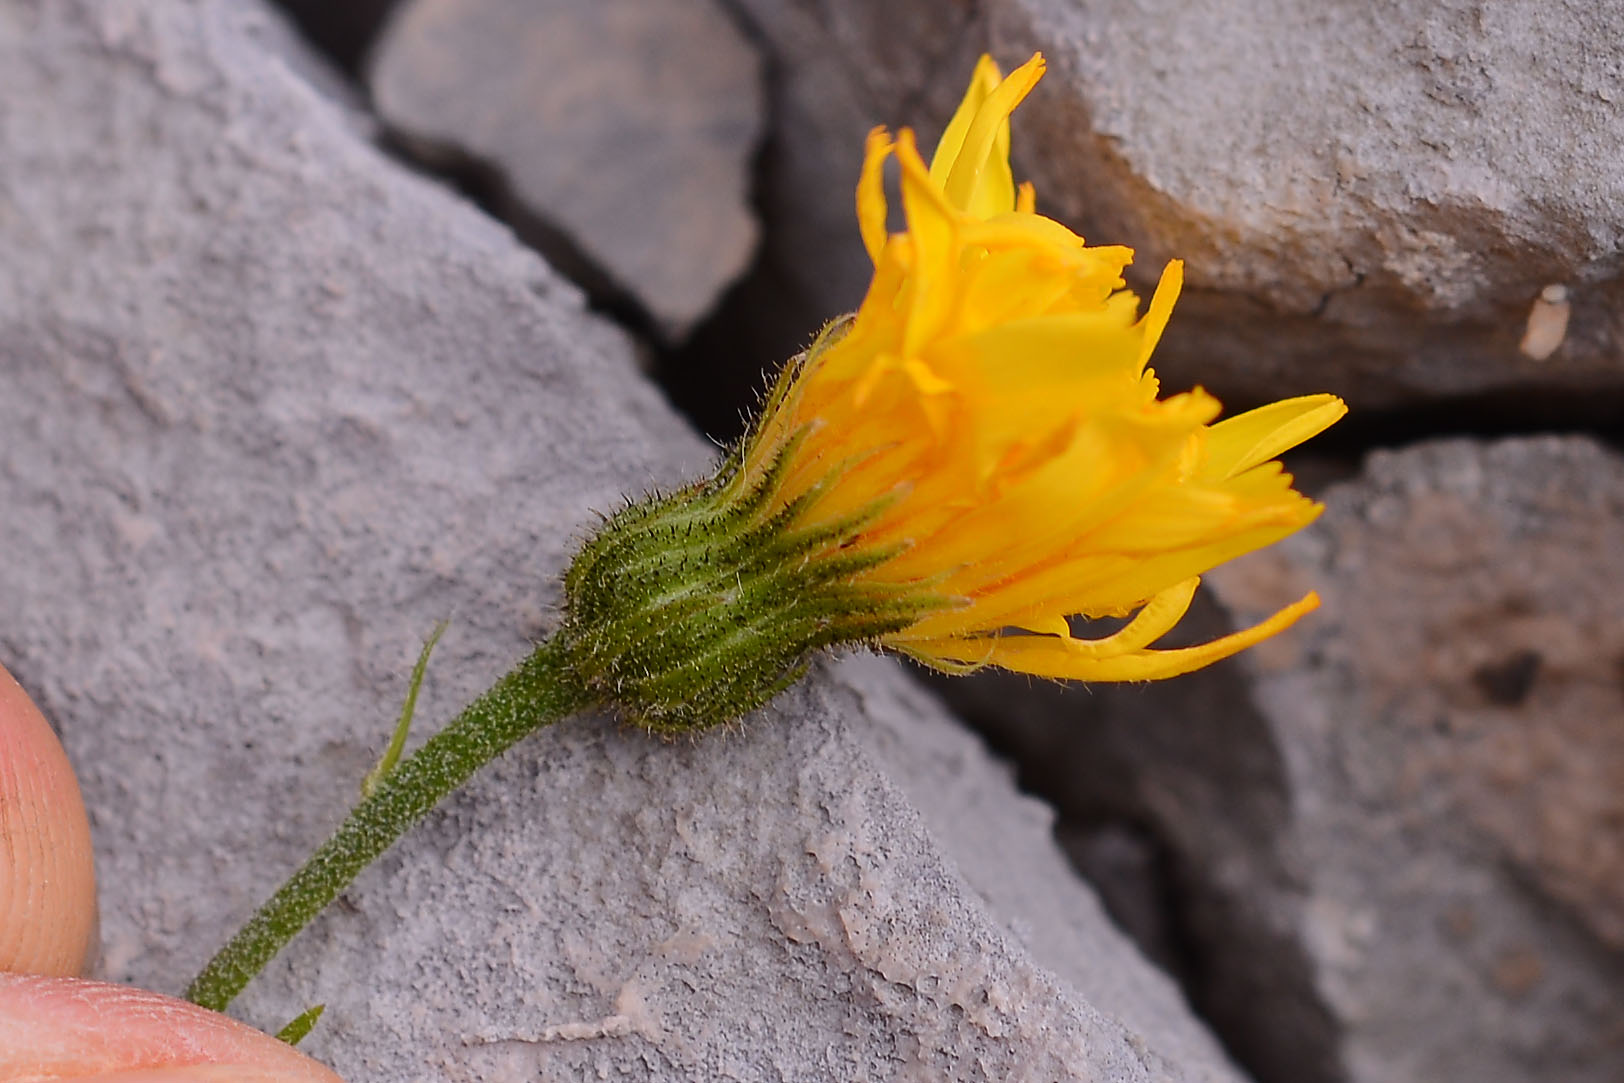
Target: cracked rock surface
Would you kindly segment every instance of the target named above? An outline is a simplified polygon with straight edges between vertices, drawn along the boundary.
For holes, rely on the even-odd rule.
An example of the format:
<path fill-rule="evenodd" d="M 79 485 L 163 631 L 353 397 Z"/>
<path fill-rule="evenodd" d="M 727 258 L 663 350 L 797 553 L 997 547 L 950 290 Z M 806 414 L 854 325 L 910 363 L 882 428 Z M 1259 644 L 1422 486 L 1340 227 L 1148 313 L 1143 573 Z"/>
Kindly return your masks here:
<path fill-rule="evenodd" d="M 384 739 L 418 644 L 439 617 L 452 618 L 418 705 L 424 729 L 486 686 L 555 621 L 555 577 L 584 527 L 623 492 L 675 481 L 706 465 L 707 451 L 635 371 L 630 340 L 585 310 L 579 293 L 483 214 L 376 152 L 343 106 L 306 83 L 263 8 L 229 0 L 39 0 L 0 8 L 0 498 L 0 652 L 63 733 L 91 806 L 101 878 L 105 976 L 174 992 L 342 813 Z M 235 1010 L 272 1029 L 316 1001 L 328 1011 L 305 1047 L 356 1082 L 608 1077 L 650 1079 L 1240 1080 L 1174 989 L 1123 940 L 1050 843 L 1047 810 L 1019 796 L 977 743 L 883 661 L 862 658 L 828 668 L 738 731 L 668 746 L 588 717 L 543 732 L 485 771 L 374 866 L 252 986 Z"/>
<path fill-rule="evenodd" d="M 1249 623 L 1312 586 L 1325 606 L 1295 631 L 1186 681 L 1085 695 L 1014 689 L 1012 680 L 955 690 L 1026 764 L 1046 764 L 1027 780 L 1062 799 L 1062 815 L 1146 824 L 1170 847 L 1186 899 L 1181 921 L 1200 956 L 1191 996 L 1262 1079 L 1403 1083 L 1437 1080 L 1606 1082 L 1624 1077 L 1619 1015 L 1624 992 L 1624 606 L 1612 585 L 1624 579 L 1624 458 L 1585 437 L 1542 437 L 1492 441 L 1449 440 L 1371 454 L 1361 475 L 1328 491 L 1324 518 L 1297 537 L 1214 572 L 1207 582 L 1238 623 Z"/>
<path fill-rule="evenodd" d="M 398 6 L 373 49 L 368 81 L 379 115 L 410 148 L 430 161 L 470 160 L 499 176 L 509 217 L 579 281 L 589 281 L 599 295 L 629 297 L 667 340 L 680 340 L 749 262 L 758 235 L 750 200 L 750 166 L 764 124 L 760 60 L 715 0 L 408 0 Z"/>

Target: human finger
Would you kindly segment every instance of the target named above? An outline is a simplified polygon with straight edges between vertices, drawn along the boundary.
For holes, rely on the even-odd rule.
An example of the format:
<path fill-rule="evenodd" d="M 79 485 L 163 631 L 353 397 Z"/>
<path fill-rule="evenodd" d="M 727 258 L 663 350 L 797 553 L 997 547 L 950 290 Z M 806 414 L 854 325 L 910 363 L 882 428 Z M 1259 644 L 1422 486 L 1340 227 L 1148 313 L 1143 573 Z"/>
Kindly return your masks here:
<path fill-rule="evenodd" d="M 342 1083 L 336 1074 L 278 1040 L 227 1017 L 174 998 L 121 985 L 79 979 L 0 974 L 0 1079 L 95 1080 L 99 1083 L 158 1083 L 163 1080 L 218 1081 L 236 1083 Z"/>
<path fill-rule="evenodd" d="M 81 974 L 90 960 L 96 941 L 96 896 L 89 825 L 77 782 L 58 739 L 29 697 L 5 669 L 0 666 L 0 971 L 66 976 Z"/>

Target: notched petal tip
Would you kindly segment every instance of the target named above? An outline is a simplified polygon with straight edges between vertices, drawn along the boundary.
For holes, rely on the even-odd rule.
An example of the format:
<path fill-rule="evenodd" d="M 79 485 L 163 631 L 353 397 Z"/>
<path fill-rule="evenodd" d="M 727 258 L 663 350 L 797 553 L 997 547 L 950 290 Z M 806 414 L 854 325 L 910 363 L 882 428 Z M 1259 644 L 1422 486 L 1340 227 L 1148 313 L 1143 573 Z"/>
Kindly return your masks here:
<path fill-rule="evenodd" d="M 983 53 L 977 62 L 965 94 L 945 129 L 933 153 L 930 165 L 930 175 L 938 185 L 945 184 L 948 175 L 963 146 L 965 137 L 980 107 L 1003 80 L 1002 71 L 990 54 Z"/>
<path fill-rule="evenodd" d="M 949 203 L 959 210 L 981 218 L 1014 210 L 1015 192 L 1009 169 L 1009 117 L 1044 75 L 1045 63 L 1039 52 L 1004 79 L 974 107 L 974 114 L 960 136 L 954 128 L 961 122 L 957 113 L 930 169 L 933 180 L 940 185 Z M 980 89 L 975 81 L 959 113 L 964 113 Z M 958 145 L 953 147 L 947 135 L 956 137 Z M 942 152 L 951 151 L 950 159 Z"/>
<path fill-rule="evenodd" d="M 882 126 L 875 126 L 866 137 L 864 159 L 856 192 L 856 210 L 861 238 L 872 262 L 877 265 L 886 240 L 888 209 L 884 191 L 884 163 L 895 147 L 887 129 Z"/>

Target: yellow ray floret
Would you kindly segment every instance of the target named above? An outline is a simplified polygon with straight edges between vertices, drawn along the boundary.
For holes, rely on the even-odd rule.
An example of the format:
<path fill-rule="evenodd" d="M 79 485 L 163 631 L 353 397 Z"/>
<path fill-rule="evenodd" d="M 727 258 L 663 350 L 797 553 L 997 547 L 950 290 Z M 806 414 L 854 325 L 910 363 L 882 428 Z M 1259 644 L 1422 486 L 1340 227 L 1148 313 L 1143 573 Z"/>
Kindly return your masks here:
<path fill-rule="evenodd" d="M 950 600 L 880 642 L 933 665 L 954 669 L 989 664 L 1049 677 L 1103 680 L 1154 680 L 1204 666 L 1282 630 L 1318 604 L 1312 593 L 1253 627 L 1200 646 L 1160 651 L 1151 646 L 1185 615 L 1203 571 L 1297 531 L 1318 516 L 1320 507 L 1295 491 L 1274 457 L 1327 428 L 1346 412 L 1341 400 L 1324 394 L 1285 400 L 1218 422 L 1219 403 L 1201 390 L 1163 398 L 1148 362 L 1171 313 L 1183 278 L 1179 262 L 1167 265 L 1144 316 L 1121 275 L 1134 254 L 1123 246 L 1090 246 L 1062 224 L 1036 214 L 1030 185 L 1015 186 L 1009 164 L 1010 114 L 1043 75 L 1043 60 L 1038 55 L 1004 79 L 985 56 L 927 167 L 909 130 L 871 132 L 857 189 L 858 228 L 876 269 L 869 293 L 847 326 L 827 336 L 788 374 L 744 450 L 744 476 L 759 477 L 783 456 L 774 509 L 797 503 L 825 523 L 861 515 L 862 528 L 840 550 L 888 554 L 857 577 L 862 584 L 934 594 Z M 1133 617 L 1119 632 L 1097 639 L 1074 638 L 1068 617 Z M 895 160 L 906 230 L 889 234 L 885 166 Z"/>

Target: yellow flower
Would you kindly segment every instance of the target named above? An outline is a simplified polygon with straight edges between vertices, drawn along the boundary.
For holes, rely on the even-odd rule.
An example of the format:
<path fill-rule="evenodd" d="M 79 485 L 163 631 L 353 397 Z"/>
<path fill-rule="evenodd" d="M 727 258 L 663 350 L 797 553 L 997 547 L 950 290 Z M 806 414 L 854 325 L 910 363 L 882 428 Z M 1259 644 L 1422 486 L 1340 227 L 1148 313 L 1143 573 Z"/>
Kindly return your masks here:
<path fill-rule="evenodd" d="M 750 435 L 711 479 L 627 505 L 586 540 L 565 577 L 566 614 L 559 636 L 571 672 L 593 699 L 656 733 L 691 732 L 742 716 L 794 682 L 823 647 L 872 643 L 954 672 L 989 664 L 1043 676 L 1101 681 L 1163 678 L 1203 666 L 1278 632 L 1318 604 L 1312 594 L 1252 628 L 1192 648 L 1152 648 L 1187 612 L 1203 571 L 1300 529 L 1319 514 L 1272 458 L 1331 425 L 1345 410 L 1332 395 L 1288 399 L 1216 424 L 1220 404 L 1200 389 L 1162 399 L 1147 363 L 1179 292 L 1180 264 L 1169 264 L 1143 318 L 1122 277 L 1131 249 L 1089 246 L 1061 224 L 1037 214 L 1030 185 L 1015 186 L 1009 164 L 1009 116 L 1044 70 L 1039 56 L 1004 79 L 986 57 L 927 168 L 909 131 L 871 133 L 857 192 L 858 225 L 876 270 L 857 314 L 831 324 L 781 376 Z M 906 230 L 889 234 L 883 172 L 896 158 Z M 1131 617 L 1114 635 L 1079 639 L 1069 622 L 1072 618 Z"/>
<path fill-rule="evenodd" d="M 1200 389 L 1162 399 L 1148 361 L 1180 290 L 1181 264 L 1169 263 L 1143 318 L 1121 275 L 1133 252 L 1125 247 L 1089 247 L 1065 226 L 1035 213 L 1033 188 L 1012 182 L 1008 117 L 1044 73 L 1039 55 L 1006 77 L 984 56 L 927 169 L 910 130 L 871 132 L 857 191 L 858 225 L 876 270 L 867 297 L 848 324 L 832 327 L 782 380 L 744 448 L 740 478 L 775 478 L 765 513 L 785 511 L 799 522 L 861 522 L 822 555 L 873 552 L 881 561 L 851 577 L 878 597 L 940 596 L 951 600 L 877 640 L 935 667 L 954 670 L 990 664 L 1042 676 L 1102 681 L 1168 678 L 1225 657 L 1284 629 L 1319 603 L 1312 593 L 1256 626 L 1196 647 L 1156 651 L 1149 646 L 1181 620 L 1206 569 L 1276 541 L 1313 521 L 1322 508 L 1298 493 L 1273 457 L 1323 430 L 1346 412 L 1342 401 L 1327 394 L 1288 399 L 1215 424 L 1220 403 Z M 888 234 L 883 166 L 895 157 L 907 230 Z M 1074 637 L 1067 618 L 1134 615 L 1118 632 L 1095 640 Z"/>

